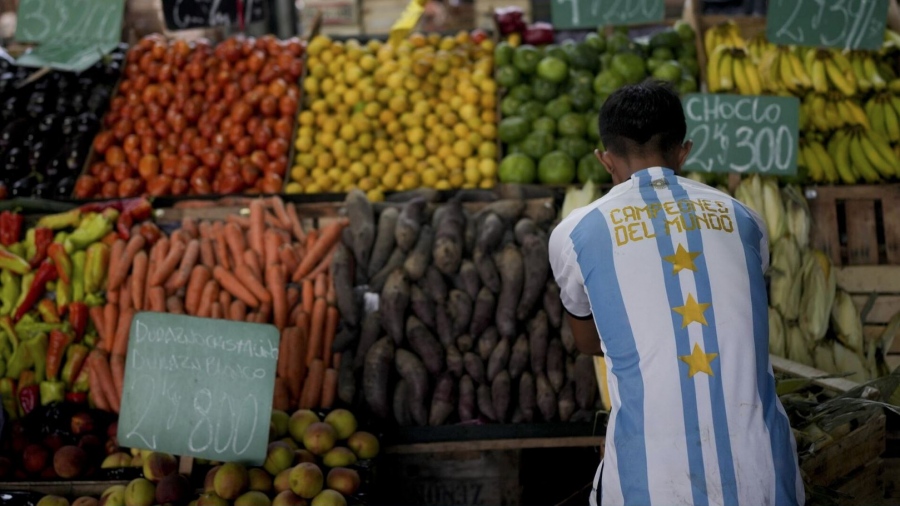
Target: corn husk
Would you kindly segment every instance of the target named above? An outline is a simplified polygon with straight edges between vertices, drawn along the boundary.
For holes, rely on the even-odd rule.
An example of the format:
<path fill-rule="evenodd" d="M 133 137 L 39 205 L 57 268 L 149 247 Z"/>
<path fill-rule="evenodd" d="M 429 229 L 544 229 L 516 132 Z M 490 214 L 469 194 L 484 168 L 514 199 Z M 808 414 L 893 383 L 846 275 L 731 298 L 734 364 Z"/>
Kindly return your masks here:
<path fill-rule="evenodd" d="M 566 192 L 564 201 L 561 210 L 561 218 L 563 219 L 568 216 L 571 212 L 579 208 L 589 205 L 600 197 L 602 193 L 597 185 L 589 180 L 581 189 L 573 186 L 568 188 Z"/>
<path fill-rule="evenodd" d="M 822 252 L 815 250 L 809 250 L 805 256 L 802 279 L 803 287 L 800 305 L 799 324 L 806 338 L 811 341 L 822 340 L 827 332 L 836 288 L 835 273 L 831 266 L 830 261 Z"/>
<path fill-rule="evenodd" d="M 762 189 L 761 196 L 763 211 L 763 217 L 766 223 L 770 242 L 774 243 L 780 239 L 784 233 L 785 229 L 785 206 L 778 185 L 777 180 L 773 178 L 765 178 L 762 183 Z"/>
<path fill-rule="evenodd" d="M 769 352 L 780 357 L 785 357 L 786 353 L 786 342 L 785 329 L 782 317 L 774 307 L 768 307 L 769 329 Z"/>
<path fill-rule="evenodd" d="M 849 294 L 842 290 L 837 290 L 831 313 L 832 323 L 838 339 L 843 345 L 856 352 L 862 352 L 863 348 L 863 328 L 859 313 Z"/>
<path fill-rule="evenodd" d="M 899 333 L 900 335 L 900 310 L 892 316 L 892 317 L 879 338 L 880 347 L 882 351 L 882 358 L 886 361 L 888 352 L 892 348 L 894 340 Z"/>
<path fill-rule="evenodd" d="M 836 374 L 838 370 L 835 364 L 834 344 L 831 342 L 819 342 L 814 351 L 814 367 L 831 374 Z"/>
<path fill-rule="evenodd" d="M 773 245 L 772 261 L 769 272 L 770 280 L 770 304 L 779 311 L 786 321 L 795 321 L 799 318 L 800 306 L 803 284 L 798 282 L 801 272 L 801 253 L 792 237 L 784 237 Z"/>
<path fill-rule="evenodd" d="M 811 367 L 815 366 L 814 361 L 809 349 L 808 345 L 800 328 L 794 325 L 788 325 L 785 332 L 786 348 L 786 354 L 788 359 Z"/>
<path fill-rule="evenodd" d="M 862 355 L 844 346 L 840 343 L 834 343 L 833 350 L 833 354 L 835 366 L 835 373 L 841 372 L 852 373 L 851 380 L 860 383 L 869 381 L 870 374 Z"/>
<path fill-rule="evenodd" d="M 762 199 L 762 186 L 761 179 L 758 175 L 754 174 L 742 180 L 736 189 L 734 195 L 737 199 L 757 213 L 760 217 L 764 217 L 764 209 Z"/>
<path fill-rule="evenodd" d="M 808 249 L 811 226 L 811 216 L 807 201 L 796 186 L 790 185 L 783 189 L 783 199 L 785 207 L 785 224 L 788 234 L 793 237 L 800 250 Z"/>

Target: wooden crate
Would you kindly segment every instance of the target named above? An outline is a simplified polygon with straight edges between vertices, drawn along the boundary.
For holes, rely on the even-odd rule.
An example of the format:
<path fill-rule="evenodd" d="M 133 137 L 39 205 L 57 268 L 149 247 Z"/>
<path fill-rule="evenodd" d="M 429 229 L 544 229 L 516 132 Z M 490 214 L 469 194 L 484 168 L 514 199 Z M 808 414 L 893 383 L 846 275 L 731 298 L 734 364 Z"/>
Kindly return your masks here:
<path fill-rule="evenodd" d="M 887 324 L 896 313 L 900 312 L 900 266 L 849 266 L 836 269 L 837 285 L 850 294 L 856 306 L 860 312 L 863 325 L 864 335 L 867 340 L 880 340 Z M 887 350 L 887 363 L 891 370 L 900 366 L 900 338 Z"/>
<path fill-rule="evenodd" d="M 811 239 L 813 247 L 819 248 L 829 255 L 835 265 L 900 265 L 900 184 L 879 185 L 821 186 L 808 188 L 806 194 L 809 201 L 813 224 Z"/>

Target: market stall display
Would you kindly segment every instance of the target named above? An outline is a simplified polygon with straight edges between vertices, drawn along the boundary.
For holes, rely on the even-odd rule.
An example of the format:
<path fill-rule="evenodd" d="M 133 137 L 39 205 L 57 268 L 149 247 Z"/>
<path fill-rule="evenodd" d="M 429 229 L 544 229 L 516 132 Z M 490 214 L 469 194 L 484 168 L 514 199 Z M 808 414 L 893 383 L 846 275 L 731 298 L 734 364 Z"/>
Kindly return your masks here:
<path fill-rule="evenodd" d="M 282 192 L 294 122 L 300 97 L 298 80 L 302 73 L 304 45 L 299 39 L 280 41 L 271 36 L 250 39 L 240 36 L 231 37 L 214 47 L 204 40 L 191 43 L 150 35 L 128 51 L 123 79 L 103 121 L 104 129 L 93 139 L 93 154 L 86 171 L 75 183 L 74 197 L 79 199 L 127 197 L 148 194 L 152 196 L 224 194 L 250 192 L 274 194 Z"/>
<path fill-rule="evenodd" d="M 100 128 L 102 119 L 121 74 L 126 47 L 122 45 L 102 60 L 82 73 L 54 71 L 32 82 L 27 81 L 36 69 L 15 66 L 0 56 L 0 161 L 0 199 L 35 196 L 39 198 L 66 199 L 70 197 L 89 151 L 92 140 Z"/>

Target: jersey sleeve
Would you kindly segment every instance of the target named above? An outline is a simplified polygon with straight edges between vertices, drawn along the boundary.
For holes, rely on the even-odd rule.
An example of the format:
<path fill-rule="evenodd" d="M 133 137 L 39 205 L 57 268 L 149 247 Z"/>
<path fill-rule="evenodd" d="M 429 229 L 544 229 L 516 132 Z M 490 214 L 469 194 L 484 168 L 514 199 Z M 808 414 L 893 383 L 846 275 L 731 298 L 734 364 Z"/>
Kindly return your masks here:
<path fill-rule="evenodd" d="M 759 249 L 762 265 L 762 271 L 766 272 L 769 266 L 769 261 L 770 257 L 769 250 L 769 240 L 767 226 L 763 218 L 756 212 L 747 206 L 745 206 L 748 212 L 755 222 L 760 232 L 760 240 Z"/>
<path fill-rule="evenodd" d="M 551 267 L 554 277 L 560 289 L 560 296 L 563 306 L 569 313 L 578 318 L 585 318 L 591 315 L 591 305 L 585 288 L 583 276 L 579 265 L 570 234 L 577 221 L 573 220 L 565 220 L 556 227 L 551 235 L 549 243 L 549 255 Z"/>

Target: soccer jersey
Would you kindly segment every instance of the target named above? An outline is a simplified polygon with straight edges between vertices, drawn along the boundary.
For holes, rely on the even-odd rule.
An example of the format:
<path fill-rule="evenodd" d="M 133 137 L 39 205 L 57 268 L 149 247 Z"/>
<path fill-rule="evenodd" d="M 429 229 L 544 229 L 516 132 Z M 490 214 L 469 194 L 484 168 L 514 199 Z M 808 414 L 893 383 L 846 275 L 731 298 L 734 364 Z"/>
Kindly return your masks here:
<path fill-rule="evenodd" d="M 550 261 L 566 309 L 575 317 L 594 316 L 605 358 L 611 406 L 606 436 L 606 451 L 595 484 L 602 505 L 803 505 L 804 491 L 789 421 L 775 391 L 775 382 L 768 352 L 768 305 L 764 276 L 769 256 L 766 228 L 759 216 L 735 199 L 704 184 L 675 176 L 671 169 L 653 168 L 638 172 L 597 201 L 575 211 L 555 228 L 550 240 Z"/>

